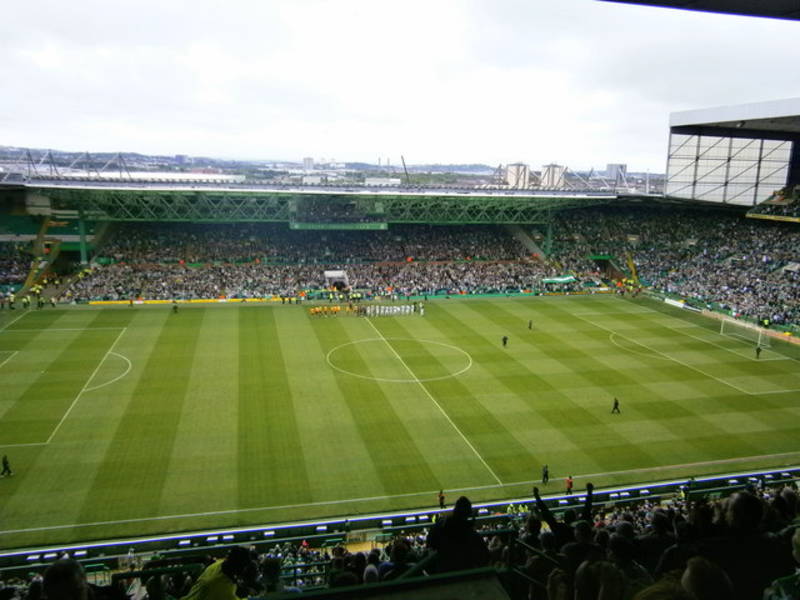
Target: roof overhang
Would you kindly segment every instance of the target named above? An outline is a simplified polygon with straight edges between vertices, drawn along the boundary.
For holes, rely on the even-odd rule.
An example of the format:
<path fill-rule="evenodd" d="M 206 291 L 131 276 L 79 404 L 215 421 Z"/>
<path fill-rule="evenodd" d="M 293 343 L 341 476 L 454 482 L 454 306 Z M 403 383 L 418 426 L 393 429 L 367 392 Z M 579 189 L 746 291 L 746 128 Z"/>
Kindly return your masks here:
<path fill-rule="evenodd" d="M 676 112 L 670 115 L 670 132 L 679 133 L 736 137 L 800 141 L 800 98 L 787 99 Z"/>
<path fill-rule="evenodd" d="M 620 3 L 680 9 L 695 11 L 719 13 L 735 15 L 762 17 L 793 20 L 800 20 L 800 4 L 795 0 L 655 0 L 603 0 Z"/>

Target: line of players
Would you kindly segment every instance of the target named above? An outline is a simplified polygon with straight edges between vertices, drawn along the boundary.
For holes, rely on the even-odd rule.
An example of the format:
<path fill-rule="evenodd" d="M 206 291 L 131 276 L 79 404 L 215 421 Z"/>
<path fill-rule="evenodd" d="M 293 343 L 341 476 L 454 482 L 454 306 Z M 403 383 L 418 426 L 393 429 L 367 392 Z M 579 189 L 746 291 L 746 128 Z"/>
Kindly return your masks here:
<path fill-rule="evenodd" d="M 338 305 L 327 306 L 325 305 L 312 307 L 308 309 L 309 315 L 317 317 L 322 316 L 336 316 L 343 313 L 348 315 L 352 315 L 368 317 L 387 316 L 399 316 L 417 314 L 424 316 L 425 308 L 423 302 L 416 302 L 411 304 L 391 305 L 378 305 L 374 304 L 360 305 L 349 304 L 344 306 Z"/>
<path fill-rule="evenodd" d="M 32 299 L 29 293 L 21 297 L 20 301 L 23 309 L 27 309 L 31 307 L 32 302 L 35 302 L 37 308 L 42 310 L 48 301 L 41 296 L 41 290 L 37 291 L 35 287 L 30 289 L 34 295 Z M 16 309 L 17 296 L 12 292 L 4 297 L 0 294 L 0 310 L 7 309 L 12 310 Z M 49 299 L 50 306 L 54 308 L 56 307 L 56 299 L 52 295 Z"/>

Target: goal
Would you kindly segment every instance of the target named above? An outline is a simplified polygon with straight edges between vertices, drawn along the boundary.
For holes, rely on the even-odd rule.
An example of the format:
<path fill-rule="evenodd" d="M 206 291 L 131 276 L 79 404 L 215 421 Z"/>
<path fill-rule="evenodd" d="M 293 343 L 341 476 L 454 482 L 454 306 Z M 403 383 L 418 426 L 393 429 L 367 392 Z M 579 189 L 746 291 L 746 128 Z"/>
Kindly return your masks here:
<path fill-rule="evenodd" d="M 733 319 L 722 319 L 720 329 L 720 334 L 745 340 L 761 347 L 771 347 L 770 342 L 770 338 L 761 327 L 750 323 Z"/>

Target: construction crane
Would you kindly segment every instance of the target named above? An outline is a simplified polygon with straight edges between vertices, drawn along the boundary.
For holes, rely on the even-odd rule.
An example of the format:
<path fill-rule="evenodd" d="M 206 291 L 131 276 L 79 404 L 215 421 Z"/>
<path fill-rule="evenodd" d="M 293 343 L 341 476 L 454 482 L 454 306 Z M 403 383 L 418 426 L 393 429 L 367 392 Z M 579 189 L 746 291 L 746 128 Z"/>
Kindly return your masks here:
<path fill-rule="evenodd" d="M 409 186 L 411 185 L 411 181 L 410 178 L 403 155 L 401 155 L 401 160 L 406 180 L 406 185 Z"/>

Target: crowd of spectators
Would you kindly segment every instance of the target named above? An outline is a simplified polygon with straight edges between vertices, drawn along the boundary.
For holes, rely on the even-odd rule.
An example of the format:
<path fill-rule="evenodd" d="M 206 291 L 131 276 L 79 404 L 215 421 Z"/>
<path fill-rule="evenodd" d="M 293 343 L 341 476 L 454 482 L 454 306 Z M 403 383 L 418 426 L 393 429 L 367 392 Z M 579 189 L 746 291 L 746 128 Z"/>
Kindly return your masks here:
<path fill-rule="evenodd" d="M 795 185 L 779 190 L 768 200 L 758 205 L 753 211 L 753 213 L 795 218 L 800 220 L 800 185 Z"/>
<path fill-rule="evenodd" d="M 4 290 L 9 286 L 15 286 L 23 283 L 28 275 L 29 267 L 31 258 L 22 252 L 16 243 L 8 242 L 0 242 L 0 291 Z"/>
<path fill-rule="evenodd" d="M 789 217 L 800 219 L 800 200 L 794 200 L 788 203 L 772 204 L 763 204 L 759 206 L 756 212 L 762 214 Z"/>
<path fill-rule="evenodd" d="M 325 288 L 324 270 L 346 270 L 352 287 L 368 294 L 426 295 L 440 293 L 452 294 L 517 291 L 540 288 L 542 278 L 560 274 L 553 266 L 537 258 L 529 257 L 525 248 L 501 227 L 458 227 L 412 226 L 394 228 L 390 231 L 294 231 L 272 224 L 194 226 L 162 224 L 139 224 L 119 230 L 101 254 L 113 260 L 112 264 L 96 267 L 89 273 L 75 280 L 63 297 L 68 300 L 124 300 L 141 297 L 150 299 L 259 298 L 274 296 L 295 296 L 305 291 Z"/>
<path fill-rule="evenodd" d="M 437 226 L 421 225 L 393 227 L 390 231 L 289 230 L 285 224 L 266 223 L 197 225 L 161 223 L 138 223 L 119 226 L 100 254 L 116 261 L 132 264 L 166 263 L 253 262 L 273 262 L 289 264 L 326 264 L 331 263 L 354 264 L 365 262 L 393 262 L 411 260 L 441 261 L 464 260 L 514 260 L 526 255 L 525 249 L 500 226 Z"/>
<path fill-rule="evenodd" d="M 747 219 L 740 215 L 708 210 L 695 210 L 676 208 L 633 208 L 627 207 L 572 211 L 564 214 L 560 219 L 557 255 L 568 263 L 586 265 L 578 262 L 589 253 L 615 256 L 624 269 L 627 256 L 631 257 L 643 282 L 659 290 L 711 305 L 716 304 L 736 315 L 779 324 L 800 323 L 800 289 L 796 284 L 796 274 L 783 268 L 794 262 L 800 262 L 800 232 L 796 225 Z"/>
<path fill-rule="evenodd" d="M 522 538 L 534 550 L 514 558 L 536 582 L 530 586 L 530 599 L 565 600 L 569 598 L 598 598 L 600 588 L 611 594 L 604 598 L 641 599 L 656 597 L 699 600 L 715 598 L 750 599 L 763 597 L 771 600 L 780 596 L 765 596 L 764 592 L 775 579 L 793 575 L 796 564 L 792 557 L 792 537 L 800 559 L 800 534 L 795 534 L 799 505 L 796 487 L 770 488 L 752 486 L 725 499 L 690 501 L 678 498 L 665 503 L 649 502 L 597 510 L 592 507 L 592 488 L 589 483 L 582 514 L 567 509 L 558 520 L 536 494 L 536 505 L 526 520 Z M 655 596 L 659 590 L 668 590 L 667 595 Z"/>
<path fill-rule="evenodd" d="M 535 491 L 531 505 L 516 505 L 506 517 L 476 522 L 470 500 L 461 496 L 450 513 L 445 513 L 430 527 L 397 534 L 385 546 L 366 551 L 351 551 L 343 544 L 328 550 L 313 549 L 306 541 L 275 544 L 268 549 L 234 547 L 224 559 L 205 558 L 205 569 L 200 577 L 179 569 L 142 578 L 121 579 L 122 585 L 102 587 L 88 585 L 78 564 L 66 558 L 52 564 L 44 574 L 5 580 L 0 587 L 3 600 L 40 598 L 44 592 L 47 600 L 86 598 L 97 600 L 199 600 L 205 598 L 264 598 L 280 592 L 298 592 L 310 588 L 355 586 L 393 580 L 403 575 L 429 575 L 489 566 L 516 569 L 527 577 L 508 581 L 512 597 L 530 600 L 644 600 L 654 598 L 678 600 L 786 600 L 800 597 L 800 528 L 800 503 L 795 485 L 772 488 L 754 484 L 726 498 L 689 500 L 685 496 L 672 499 L 597 507 L 593 506 L 593 486 L 588 483 L 581 511 L 570 508 L 556 516 Z M 59 586 L 78 585 L 93 589 L 90 595 L 58 596 Z M 166 567 L 170 562 L 154 557 L 143 564 L 128 564 L 130 570 Z"/>
<path fill-rule="evenodd" d="M 352 287 L 374 294 L 454 294 L 546 289 L 541 280 L 571 272 L 581 281 L 599 280 L 598 266 L 591 255 L 611 255 L 622 273 L 631 258 L 643 283 L 660 291 L 772 324 L 800 323 L 800 292 L 795 271 L 784 268 L 800 261 L 800 232 L 795 225 L 747 219 L 738 213 L 671 207 L 604 207 L 563 212 L 557 223 L 554 252 L 548 261 L 535 256 L 503 227 L 406 225 L 386 231 L 292 231 L 283 224 L 203 225 L 171 224 L 124 225 L 100 252 L 114 261 L 72 284 L 65 297 L 70 300 L 146 298 L 150 299 L 249 298 L 296 295 L 304 291 L 325 288 L 323 270 L 346 270 Z"/>
<path fill-rule="evenodd" d="M 233 299 L 262 298 L 275 296 L 292 297 L 309 290 L 325 289 L 324 268 L 346 270 L 353 289 L 364 290 L 368 296 L 396 295 L 400 296 L 446 294 L 501 293 L 541 288 L 541 278 L 555 274 L 554 270 L 543 262 L 531 260 L 502 262 L 441 262 L 367 263 L 355 265 L 325 265 L 222 264 L 191 267 L 183 265 L 145 264 L 136 265 L 120 263 L 96 268 L 88 275 L 75 281 L 62 297 L 80 302 L 91 300 L 127 300 L 133 298 L 174 299 L 229 298 Z"/>

